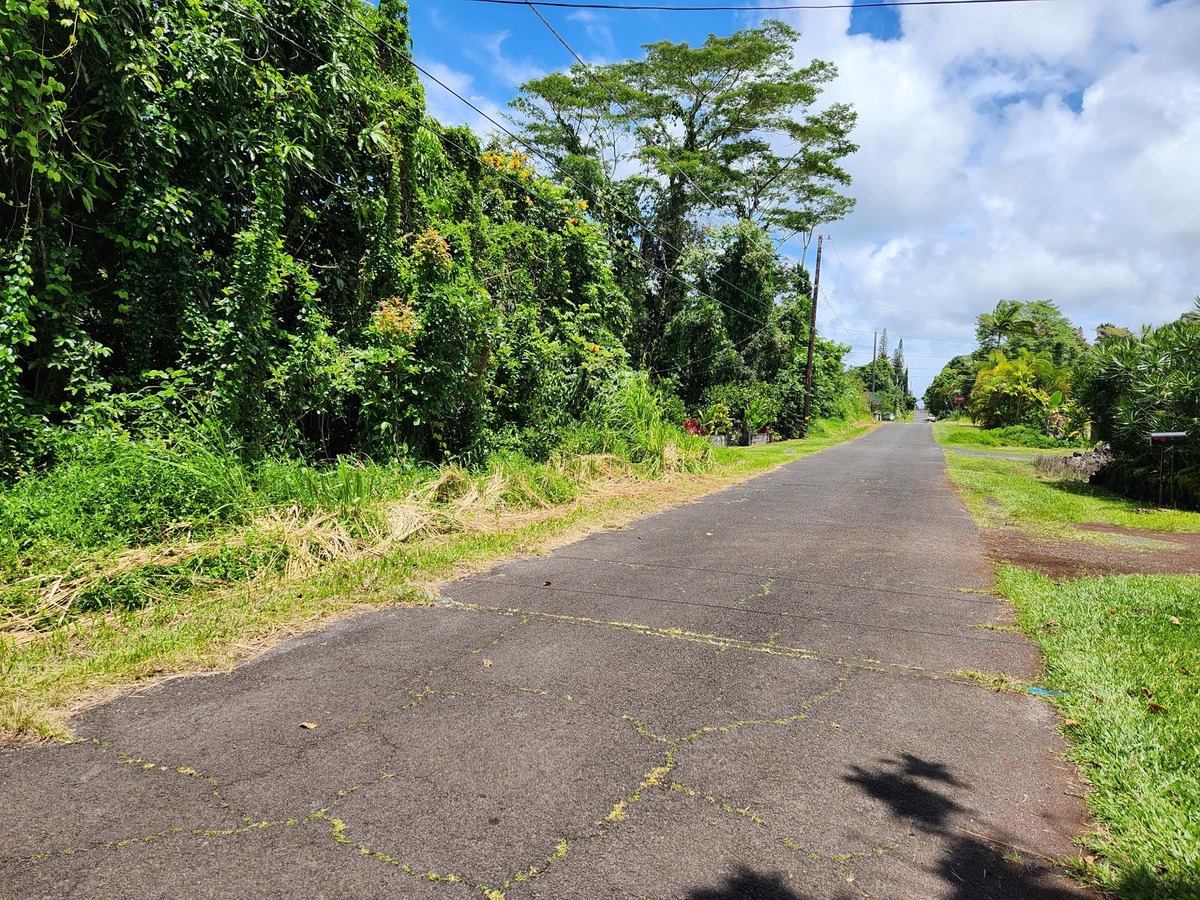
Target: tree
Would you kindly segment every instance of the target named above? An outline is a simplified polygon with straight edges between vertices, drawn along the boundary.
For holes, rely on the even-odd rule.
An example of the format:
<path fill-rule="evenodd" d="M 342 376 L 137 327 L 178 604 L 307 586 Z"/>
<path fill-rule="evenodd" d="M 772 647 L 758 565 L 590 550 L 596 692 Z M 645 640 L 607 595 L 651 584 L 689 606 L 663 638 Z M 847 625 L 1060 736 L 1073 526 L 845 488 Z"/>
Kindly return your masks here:
<path fill-rule="evenodd" d="M 1102 345 L 1109 341 L 1119 339 L 1134 338 L 1133 334 L 1129 329 L 1122 326 L 1118 326 L 1110 322 L 1106 322 L 1096 327 L 1096 345 Z"/>
<path fill-rule="evenodd" d="M 649 281 L 638 325 L 644 339 L 640 357 L 653 368 L 670 368 L 662 339 L 688 292 L 680 268 L 687 246 L 703 238 L 694 221 L 697 213 L 753 221 L 763 228 L 814 229 L 818 223 L 846 214 L 854 202 L 839 193 L 851 180 L 839 161 L 857 148 L 848 138 L 856 117 L 850 107 L 837 103 L 820 112 L 812 109 L 823 88 L 837 73 L 831 64 L 816 59 L 802 69 L 793 65 L 793 47 L 800 34 L 781 22 L 772 20 L 727 37 L 711 36 L 700 48 L 664 41 L 645 45 L 644 58 L 585 69 L 577 65 L 568 73 L 525 83 L 514 106 L 522 114 L 526 136 L 546 142 L 559 153 L 600 159 L 619 145 L 618 132 L 633 143 L 626 160 L 640 164 L 639 188 L 652 226 L 640 232 L 639 242 Z M 610 178 L 615 166 L 606 160 L 600 167 Z"/>
<path fill-rule="evenodd" d="M 978 364 L 968 355 L 960 355 L 951 359 L 933 379 L 926 391 L 923 398 L 926 409 L 938 415 L 945 415 L 956 411 L 963 405 L 955 401 L 957 397 L 962 396 L 965 400 L 970 396 L 975 383 Z"/>
<path fill-rule="evenodd" d="M 915 409 L 916 401 L 909 388 L 909 373 L 904 359 L 903 342 L 901 338 L 893 355 L 892 364 L 894 383 L 892 402 L 892 413 L 898 413 Z"/>
<path fill-rule="evenodd" d="M 982 361 L 994 350 L 1001 350 L 1010 356 L 1023 349 L 1035 354 L 1047 353 L 1056 366 L 1068 366 L 1080 359 L 1089 349 L 1080 329 L 1066 318 L 1056 304 L 1047 300 L 1023 302 L 1019 301 L 999 300 L 993 312 L 980 314 L 977 318 L 976 336 L 980 346 L 975 357 Z"/>
<path fill-rule="evenodd" d="M 1035 354 L 1023 348 L 1010 360 L 1002 351 L 994 350 L 977 375 L 969 406 L 973 418 L 987 429 L 1017 425 L 1028 425 L 1041 430 L 1048 408 L 1059 405 L 1070 389 L 1068 370 L 1055 365 L 1048 353 Z"/>
<path fill-rule="evenodd" d="M 1200 299 L 1194 309 L 1184 313 L 1179 319 L 1155 329 L 1145 329 L 1141 335 L 1116 335 L 1099 343 L 1081 385 L 1080 396 L 1092 416 L 1095 436 L 1111 443 L 1116 460 L 1104 474 L 1106 483 L 1139 496 L 1156 498 L 1162 460 L 1159 450 L 1150 445 L 1149 434 L 1155 431 L 1187 431 L 1191 437 L 1189 443 L 1170 451 L 1176 500 L 1200 509 L 1200 443 L 1194 437 L 1200 433 Z"/>

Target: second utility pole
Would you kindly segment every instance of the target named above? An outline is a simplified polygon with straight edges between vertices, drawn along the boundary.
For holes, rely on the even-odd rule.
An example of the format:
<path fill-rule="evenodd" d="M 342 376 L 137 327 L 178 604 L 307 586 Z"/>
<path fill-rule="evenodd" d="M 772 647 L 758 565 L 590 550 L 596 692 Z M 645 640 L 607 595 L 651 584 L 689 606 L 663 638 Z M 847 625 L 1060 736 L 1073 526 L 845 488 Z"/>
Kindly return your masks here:
<path fill-rule="evenodd" d="M 802 437 L 807 437 L 809 428 L 813 387 L 813 373 L 814 351 L 816 332 L 817 308 L 823 236 L 819 235 L 812 295 L 810 324 L 805 381 L 805 396 L 803 408 L 803 430 Z"/>

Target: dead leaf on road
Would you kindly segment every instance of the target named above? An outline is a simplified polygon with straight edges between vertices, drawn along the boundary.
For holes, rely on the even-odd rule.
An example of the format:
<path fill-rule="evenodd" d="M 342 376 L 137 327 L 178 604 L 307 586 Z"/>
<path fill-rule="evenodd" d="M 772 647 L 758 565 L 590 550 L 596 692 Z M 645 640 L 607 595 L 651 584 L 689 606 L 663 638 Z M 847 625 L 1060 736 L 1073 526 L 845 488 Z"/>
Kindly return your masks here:
<path fill-rule="evenodd" d="M 314 729 L 318 727 L 318 724 L 314 722 L 301 722 L 298 727 L 305 729 Z"/>
<path fill-rule="evenodd" d="M 493 666 L 493 660 L 486 658 L 482 662 L 482 666 L 485 668 Z"/>

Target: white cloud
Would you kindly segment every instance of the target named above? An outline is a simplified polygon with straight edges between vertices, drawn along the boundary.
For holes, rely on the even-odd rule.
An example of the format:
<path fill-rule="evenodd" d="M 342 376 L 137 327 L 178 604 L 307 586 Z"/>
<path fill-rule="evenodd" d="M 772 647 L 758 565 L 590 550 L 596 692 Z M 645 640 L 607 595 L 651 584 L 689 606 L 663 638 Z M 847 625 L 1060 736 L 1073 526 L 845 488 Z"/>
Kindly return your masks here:
<path fill-rule="evenodd" d="M 429 74 L 422 74 L 421 78 L 425 91 L 427 112 L 444 125 L 468 125 L 477 135 L 484 136 L 499 131 L 494 121 L 507 124 L 503 118 L 505 110 L 494 101 L 476 90 L 473 76 L 453 69 L 439 62 L 419 59 L 418 64 Z"/>
<path fill-rule="evenodd" d="M 903 335 L 913 360 L 913 381 L 919 394 L 941 362 L 970 347 L 946 342 L 971 337 L 971 330 L 939 319 L 969 322 L 1000 299 L 1052 299 L 1087 332 L 1106 320 L 1133 327 L 1178 317 L 1200 287 L 1200 64 L 1193 41 L 1200 32 L 1200 3 L 1190 0 L 1156 4 L 1146 0 L 1090 0 L 1083 2 L 905 9 L 901 39 L 885 42 L 847 33 L 848 14 L 805 12 L 792 20 L 803 32 L 798 57 L 816 56 L 836 62 L 841 74 L 826 96 L 853 103 L 860 116 L 855 138 L 863 147 L 849 162 L 859 207 L 847 221 L 830 227 L 844 267 L 822 273 L 844 325 L 855 333 L 886 326 L 893 338 Z M 848 340 L 836 319 L 820 320 L 830 337 Z M 905 313 L 855 301 L 851 294 L 914 311 Z"/>
<path fill-rule="evenodd" d="M 600 57 L 592 59 L 591 62 L 601 64 L 612 58 L 616 52 L 616 47 L 612 32 L 605 18 L 594 12 L 585 10 L 572 13 L 567 16 L 567 21 L 583 23 L 588 38 L 600 49 Z"/>

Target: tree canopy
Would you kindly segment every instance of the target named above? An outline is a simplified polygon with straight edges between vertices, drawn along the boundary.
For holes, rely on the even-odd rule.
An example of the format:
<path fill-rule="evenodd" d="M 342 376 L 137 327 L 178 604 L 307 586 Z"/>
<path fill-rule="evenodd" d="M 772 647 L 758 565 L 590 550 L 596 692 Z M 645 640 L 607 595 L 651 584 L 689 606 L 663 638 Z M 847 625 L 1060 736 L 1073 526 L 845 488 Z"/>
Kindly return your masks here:
<path fill-rule="evenodd" d="M 839 219 L 853 208 L 853 200 L 840 192 L 851 182 L 840 161 L 858 148 L 849 138 L 856 116 L 844 103 L 814 109 L 824 85 L 837 75 L 832 64 L 817 60 L 797 69 L 793 56 L 799 34 L 782 22 L 772 20 L 727 37 L 712 36 L 700 47 L 664 41 L 645 45 L 643 58 L 594 67 L 580 66 L 525 83 L 513 104 L 527 139 L 552 149 L 557 164 L 599 190 L 608 189 L 622 167 L 633 167 L 637 174 L 622 180 L 638 204 L 611 212 L 606 223 L 628 233 L 639 248 L 647 292 L 637 309 L 642 361 L 656 369 L 665 368 L 664 339 L 688 292 L 683 263 L 688 246 L 703 240 L 697 217 L 750 221 L 763 232 L 786 230 L 809 236 L 820 223 Z"/>

